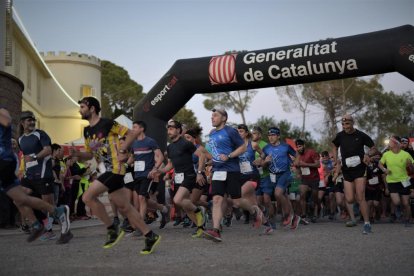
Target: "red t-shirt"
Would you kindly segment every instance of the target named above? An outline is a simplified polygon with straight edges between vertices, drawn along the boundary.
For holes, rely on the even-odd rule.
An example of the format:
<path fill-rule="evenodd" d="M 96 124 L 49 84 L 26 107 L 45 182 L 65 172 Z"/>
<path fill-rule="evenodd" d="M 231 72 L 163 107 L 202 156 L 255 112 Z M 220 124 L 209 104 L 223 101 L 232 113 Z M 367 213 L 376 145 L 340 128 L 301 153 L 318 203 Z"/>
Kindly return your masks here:
<path fill-rule="evenodd" d="M 302 178 L 302 180 L 318 180 L 319 182 L 319 175 L 318 168 L 314 167 L 300 167 Z M 305 149 L 304 153 L 303 154 L 299 154 L 299 158 L 301 162 L 308 163 L 314 163 L 319 162 L 320 157 L 318 153 L 311 149 Z"/>

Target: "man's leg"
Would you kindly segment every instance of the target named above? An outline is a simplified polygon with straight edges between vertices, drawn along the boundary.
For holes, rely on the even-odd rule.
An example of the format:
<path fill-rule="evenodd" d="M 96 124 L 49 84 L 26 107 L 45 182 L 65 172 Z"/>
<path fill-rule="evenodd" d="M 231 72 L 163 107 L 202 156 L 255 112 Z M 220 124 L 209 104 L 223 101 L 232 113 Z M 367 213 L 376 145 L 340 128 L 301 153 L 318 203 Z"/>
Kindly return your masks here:
<path fill-rule="evenodd" d="M 92 210 L 93 214 L 99 218 L 104 224 L 106 227 L 110 227 L 112 225 L 112 221 L 107 213 L 104 205 L 99 201 L 98 196 L 103 193 L 109 190 L 108 189 L 103 183 L 102 183 L 98 180 L 94 180 L 87 191 L 83 194 L 83 200 L 86 205 Z"/>
<path fill-rule="evenodd" d="M 356 222 L 353 207 L 353 205 L 355 201 L 355 189 L 354 184 L 353 182 L 345 181 L 344 182 L 344 194 L 346 203 L 346 207 L 348 211 L 351 221 L 347 222 L 346 225 L 352 227 L 352 226 L 356 226 Z"/>

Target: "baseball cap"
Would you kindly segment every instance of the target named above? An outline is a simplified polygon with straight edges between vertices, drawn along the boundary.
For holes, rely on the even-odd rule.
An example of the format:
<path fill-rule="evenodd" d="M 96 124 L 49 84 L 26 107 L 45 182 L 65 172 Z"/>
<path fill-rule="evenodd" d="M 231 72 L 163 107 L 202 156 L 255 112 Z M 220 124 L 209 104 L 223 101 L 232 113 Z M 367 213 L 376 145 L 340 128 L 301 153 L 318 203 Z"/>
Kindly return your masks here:
<path fill-rule="evenodd" d="M 305 145 L 305 141 L 301 139 L 297 139 L 295 142 L 296 145 L 303 145 L 301 146 Z"/>
<path fill-rule="evenodd" d="M 34 113 L 31 111 L 22 111 L 20 118 L 20 120 L 23 120 L 31 118 L 32 119 L 36 120 Z"/>
<path fill-rule="evenodd" d="M 268 134 L 271 134 L 278 135 L 279 137 L 280 133 L 280 129 L 276 127 L 271 127 L 270 129 L 269 127 Z"/>
<path fill-rule="evenodd" d="M 409 141 L 408 137 L 401 137 L 401 142 L 404 143 L 409 143 Z"/>
<path fill-rule="evenodd" d="M 347 114 L 343 116 L 341 120 L 343 122 L 354 122 L 354 121 L 353 117 L 349 114 Z"/>
<path fill-rule="evenodd" d="M 88 96 L 89 97 L 85 97 L 78 101 L 78 104 L 82 104 L 81 103 L 85 104 L 90 108 L 91 106 L 95 107 L 96 113 L 99 113 L 101 110 L 100 104 L 98 100 L 94 97 Z"/>
<path fill-rule="evenodd" d="M 228 118 L 228 116 L 227 112 L 223 109 L 214 108 L 213 110 L 212 108 L 212 112 L 217 112 L 223 116 L 226 116 L 224 117 Z"/>

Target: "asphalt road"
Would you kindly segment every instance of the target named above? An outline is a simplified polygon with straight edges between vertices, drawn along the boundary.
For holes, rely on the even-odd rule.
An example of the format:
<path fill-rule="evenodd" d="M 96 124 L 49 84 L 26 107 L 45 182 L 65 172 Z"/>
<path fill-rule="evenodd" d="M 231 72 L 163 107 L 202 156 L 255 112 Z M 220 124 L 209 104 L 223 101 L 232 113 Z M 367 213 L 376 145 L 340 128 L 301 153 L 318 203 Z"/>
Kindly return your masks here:
<path fill-rule="evenodd" d="M 374 234 L 362 235 L 362 225 L 352 228 L 346 228 L 342 222 L 325 220 L 306 226 L 301 225 L 296 231 L 279 228 L 269 236 L 260 235 L 260 231 L 243 224 L 239 221 L 234 221 L 233 226 L 224 228 L 222 244 L 203 239 L 191 239 L 192 229 L 184 229 L 180 226 L 174 227 L 169 223 L 166 229 L 158 230 L 156 222 L 152 226 L 155 231 L 162 235 L 162 240 L 154 254 L 146 256 L 138 255 L 144 244 L 143 238 L 126 237 L 117 245 L 111 249 L 102 249 L 105 238 L 105 228 L 90 221 L 85 225 L 75 223 L 72 231 L 75 236 L 69 244 L 57 245 L 52 241 L 36 241 L 30 244 L 25 241 L 26 236 L 17 230 L 0 230 L 0 275 L 174 275 L 307 275 L 414 275 L 414 227 L 407 228 L 400 224 L 379 223 L 373 225 Z"/>

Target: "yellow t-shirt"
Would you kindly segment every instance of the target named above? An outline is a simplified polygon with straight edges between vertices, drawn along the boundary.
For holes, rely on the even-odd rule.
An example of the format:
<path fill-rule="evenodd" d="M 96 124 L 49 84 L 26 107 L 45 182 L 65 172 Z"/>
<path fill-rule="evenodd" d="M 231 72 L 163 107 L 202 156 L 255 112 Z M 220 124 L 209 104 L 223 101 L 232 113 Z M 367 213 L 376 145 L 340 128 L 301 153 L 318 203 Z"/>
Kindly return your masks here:
<path fill-rule="evenodd" d="M 402 150 L 397 154 L 391 151 L 388 151 L 384 153 L 380 161 L 384 166 L 385 164 L 387 168 L 391 173 L 386 176 L 386 181 L 389 183 L 395 183 L 405 181 L 408 179 L 407 168 L 406 170 L 407 164 L 407 160 L 412 160 L 410 161 L 414 163 L 413 159 L 410 154 Z"/>

